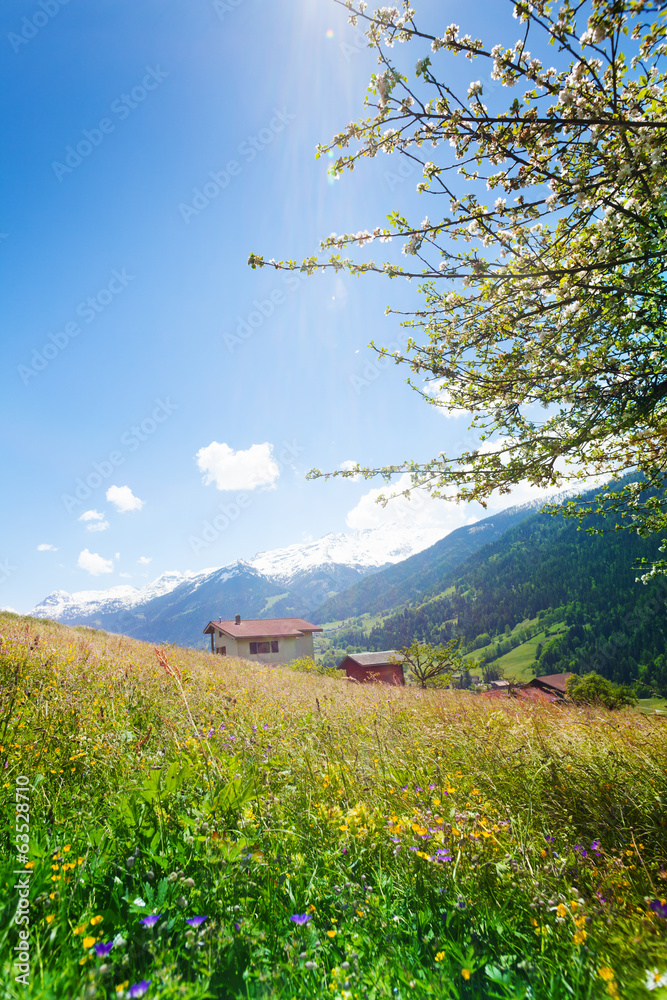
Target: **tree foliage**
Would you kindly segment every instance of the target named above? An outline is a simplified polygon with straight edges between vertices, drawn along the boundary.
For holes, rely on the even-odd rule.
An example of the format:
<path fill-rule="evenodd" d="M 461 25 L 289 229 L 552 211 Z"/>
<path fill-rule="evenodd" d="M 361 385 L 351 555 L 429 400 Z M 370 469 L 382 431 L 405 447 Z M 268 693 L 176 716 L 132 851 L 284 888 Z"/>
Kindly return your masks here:
<path fill-rule="evenodd" d="M 385 467 L 346 470 L 333 475 L 391 476 L 409 472 L 413 487 L 424 487 L 435 496 L 485 502 L 494 491 L 505 493 L 520 481 L 544 488 L 589 475 L 617 476 L 639 469 L 655 493 L 642 497 L 638 483 L 609 489 L 594 509 L 619 513 L 625 526 L 644 534 L 666 530 L 667 388 L 664 265 L 667 249 L 666 90 L 667 21 L 665 0 L 508 0 L 521 35 L 514 45 L 489 45 L 451 25 L 440 35 L 419 28 L 409 0 L 368 13 L 360 0 L 334 0 L 349 10 L 352 23 L 363 23 L 379 61 L 366 98 L 367 116 L 345 127 L 319 154 L 335 151 L 334 175 L 354 170 L 363 159 L 391 153 L 407 157 L 422 175 L 417 187 L 429 203 L 424 221 L 409 220 L 397 211 L 373 231 L 331 235 L 321 243 L 319 256 L 277 263 L 252 253 L 249 264 L 314 272 L 320 267 L 420 280 L 421 305 L 402 320 L 412 332 L 405 352 L 392 355 L 412 372 L 408 382 L 431 405 L 470 413 L 481 444 L 469 451 Z M 404 260 L 359 260 L 341 252 L 393 241 L 400 243 Z M 412 78 L 398 71 L 390 51 L 397 42 L 412 45 L 418 57 Z M 480 79 L 460 88 L 453 79 L 452 57 L 469 59 Z M 667 561 L 657 559 L 646 575 L 667 571 Z M 571 502 L 567 512 L 580 517 L 590 509 Z"/>
<path fill-rule="evenodd" d="M 636 704 L 637 699 L 631 688 L 625 685 L 618 685 L 596 673 L 592 672 L 580 677 L 574 676 L 569 679 L 567 685 L 567 693 L 569 698 L 577 704 L 600 704 L 609 709 L 617 709 L 622 707 Z"/>
<path fill-rule="evenodd" d="M 428 683 L 437 679 L 444 680 L 446 674 L 448 680 L 451 676 L 451 668 L 456 659 L 456 655 L 460 645 L 460 639 L 454 639 L 444 645 L 436 646 L 416 640 L 399 650 L 402 663 L 408 667 L 409 672 L 422 688 L 426 688 Z"/>

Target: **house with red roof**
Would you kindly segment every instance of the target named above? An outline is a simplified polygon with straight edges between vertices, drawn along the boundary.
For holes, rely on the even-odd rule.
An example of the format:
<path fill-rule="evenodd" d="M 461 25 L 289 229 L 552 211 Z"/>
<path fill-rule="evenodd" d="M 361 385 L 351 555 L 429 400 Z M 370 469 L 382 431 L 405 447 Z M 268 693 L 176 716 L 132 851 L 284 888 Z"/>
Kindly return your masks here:
<path fill-rule="evenodd" d="M 211 620 L 203 632 L 211 636 L 211 652 L 220 655 L 228 655 L 270 664 L 284 664 L 300 657 L 314 657 L 313 633 L 323 631 L 320 627 L 299 618 L 259 619 L 242 620 L 241 615 L 237 614 L 234 620 Z"/>

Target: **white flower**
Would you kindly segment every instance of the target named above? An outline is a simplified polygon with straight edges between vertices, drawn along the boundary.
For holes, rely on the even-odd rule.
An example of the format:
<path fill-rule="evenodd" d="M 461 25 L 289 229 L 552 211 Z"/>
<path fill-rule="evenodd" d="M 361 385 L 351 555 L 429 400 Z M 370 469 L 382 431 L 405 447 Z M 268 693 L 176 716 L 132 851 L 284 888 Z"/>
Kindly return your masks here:
<path fill-rule="evenodd" d="M 651 991 L 667 985 L 667 972 L 660 974 L 657 968 L 652 969 L 654 970 L 646 970 L 646 988 Z M 641 581 L 646 582 L 645 578 L 643 576 Z M 651 574 L 646 574 L 646 577 L 650 577 Z"/>
<path fill-rule="evenodd" d="M 470 84 L 468 92 L 468 97 L 470 98 L 478 94 L 481 94 L 483 89 L 482 83 L 479 81 L 475 81 Z"/>
<path fill-rule="evenodd" d="M 500 211 L 502 209 L 506 206 L 506 198 L 499 197 L 494 203 L 494 207 L 496 211 Z"/>
<path fill-rule="evenodd" d="M 134 904 L 138 907 L 142 907 L 146 906 L 146 903 L 139 897 L 138 897 L 134 900 Z"/>

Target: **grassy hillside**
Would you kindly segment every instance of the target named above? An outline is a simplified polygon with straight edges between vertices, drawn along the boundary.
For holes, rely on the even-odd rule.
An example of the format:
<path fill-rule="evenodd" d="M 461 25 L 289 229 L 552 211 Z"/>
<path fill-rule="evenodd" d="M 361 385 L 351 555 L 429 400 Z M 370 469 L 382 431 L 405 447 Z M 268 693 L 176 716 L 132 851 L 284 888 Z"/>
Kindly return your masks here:
<path fill-rule="evenodd" d="M 663 721 L 632 710 L 617 714 L 526 704 L 455 692 L 351 686 L 345 682 L 171 647 L 157 652 L 134 639 L 0 615 L 0 753 L 3 760 L 0 951 L 0 994 L 8 1000 L 82 1000 L 95 997 L 226 998 L 498 998 L 532 1000 L 660 996 L 667 992 L 647 990 L 667 971 L 667 729 Z"/>

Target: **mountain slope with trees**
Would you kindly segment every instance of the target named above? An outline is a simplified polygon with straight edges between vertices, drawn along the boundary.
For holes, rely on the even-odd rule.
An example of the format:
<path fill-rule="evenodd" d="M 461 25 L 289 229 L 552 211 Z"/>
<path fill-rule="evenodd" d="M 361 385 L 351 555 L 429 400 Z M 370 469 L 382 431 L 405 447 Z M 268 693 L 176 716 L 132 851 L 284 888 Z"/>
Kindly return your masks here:
<path fill-rule="evenodd" d="M 513 526 L 499 539 L 482 549 L 424 593 L 422 599 L 401 609 L 371 630 L 367 643 L 369 649 L 399 648 L 417 639 L 438 644 L 460 635 L 470 650 L 485 644 L 484 636 L 501 638 L 499 653 L 503 653 L 502 640 L 505 630 L 540 615 L 546 623 L 563 622 L 566 629 L 539 650 L 536 667 L 540 673 L 595 670 L 615 682 L 628 683 L 638 680 L 667 691 L 667 617 L 665 610 L 667 584 L 659 577 L 644 584 L 637 582 L 637 560 L 657 558 L 660 537 L 645 539 L 636 534 L 609 530 L 611 521 L 594 515 L 586 523 L 589 528 L 606 530 L 601 535 L 579 530 L 577 523 L 540 512 Z"/>
<path fill-rule="evenodd" d="M 471 524 L 460 527 L 427 549 L 361 580 L 323 603 L 312 616 L 312 620 L 320 624 L 398 607 L 406 602 L 422 598 L 426 589 L 437 586 L 444 576 L 485 545 L 499 538 L 511 527 L 535 512 L 537 502 L 510 508 Z"/>

